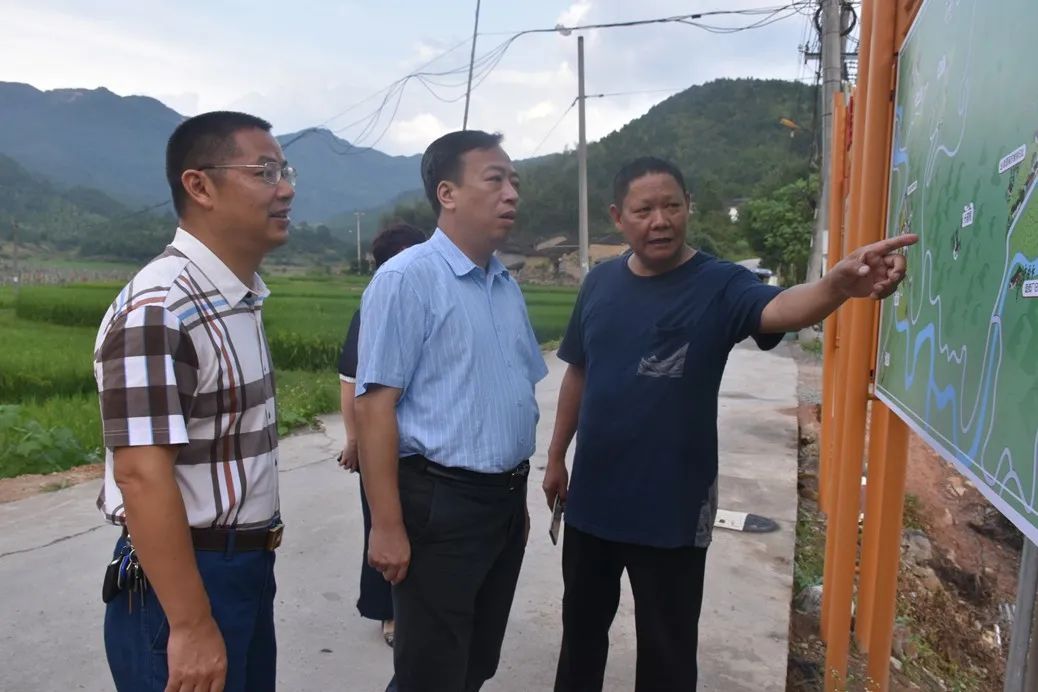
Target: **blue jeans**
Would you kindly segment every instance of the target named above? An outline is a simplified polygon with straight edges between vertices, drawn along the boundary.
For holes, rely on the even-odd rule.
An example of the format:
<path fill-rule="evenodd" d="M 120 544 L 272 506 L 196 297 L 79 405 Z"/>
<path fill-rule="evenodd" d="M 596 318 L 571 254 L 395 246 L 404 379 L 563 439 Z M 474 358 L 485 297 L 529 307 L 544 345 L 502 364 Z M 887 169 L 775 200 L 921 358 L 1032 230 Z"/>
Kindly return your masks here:
<path fill-rule="evenodd" d="M 263 692 L 275 690 L 276 652 L 273 611 L 273 602 L 276 588 L 273 570 L 275 558 L 271 551 L 254 551 L 235 553 L 211 551 L 196 551 L 197 565 L 210 601 L 212 613 L 225 641 L 228 664 L 225 692 Z M 125 590 L 107 605 L 104 623 L 104 634 L 107 658 L 118 692 L 163 692 L 168 678 L 166 648 L 169 632 L 168 622 L 153 589 L 148 588 L 141 602 L 140 594 Z M 120 553 L 127 539 L 120 537 L 114 553 Z"/>

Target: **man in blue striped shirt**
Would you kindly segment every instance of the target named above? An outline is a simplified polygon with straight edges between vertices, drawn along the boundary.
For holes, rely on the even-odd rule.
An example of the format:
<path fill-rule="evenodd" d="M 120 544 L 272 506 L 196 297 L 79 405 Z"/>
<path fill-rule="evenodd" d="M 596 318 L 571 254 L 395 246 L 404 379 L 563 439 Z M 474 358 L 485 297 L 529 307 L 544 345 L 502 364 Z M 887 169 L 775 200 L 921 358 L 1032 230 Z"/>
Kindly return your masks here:
<path fill-rule="evenodd" d="M 460 130 L 434 141 L 424 154 L 421 168 L 426 194 L 439 220 L 431 240 L 404 251 L 382 266 L 364 293 L 356 390 L 360 464 L 372 516 L 368 560 L 393 586 L 396 635 L 394 650 L 395 681 L 389 687 L 400 691 L 473 692 L 495 673 L 528 533 L 526 483 L 538 416 L 533 386 L 548 374 L 518 286 L 493 253 L 504 243 L 515 221 L 519 195 L 519 177 L 496 134 Z"/>

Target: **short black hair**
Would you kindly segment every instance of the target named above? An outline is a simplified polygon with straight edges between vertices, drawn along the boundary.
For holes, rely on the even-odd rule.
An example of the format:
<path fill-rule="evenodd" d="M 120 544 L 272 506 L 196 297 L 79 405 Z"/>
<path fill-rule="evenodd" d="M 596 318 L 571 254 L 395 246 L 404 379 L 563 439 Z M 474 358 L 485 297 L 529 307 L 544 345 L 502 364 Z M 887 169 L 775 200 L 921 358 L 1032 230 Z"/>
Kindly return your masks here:
<path fill-rule="evenodd" d="M 371 244 L 371 252 L 374 258 L 374 265 L 376 269 L 398 253 L 409 247 L 425 242 L 427 238 L 423 232 L 409 223 L 398 221 L 385 227 L 376 235 Z"/>
<path fill-rule="evenodd" d="M 477 149 L 486 150 L 499 146 L 504 136 L 499 133 L 489 133 L 479 130 L 463 130 L 449 133 L 435 140 L 426 150 L 421 161 L 421 174 L 426 195 L 436 215 L 440 216 L 441 208 L 437 195 L 437 189 L 440 182 L 446 180 L 460 184 L 461 162 L 462 155 L 471 150 Z"/>
<path fill-rule="evenodd" d="M 628 194 L 631 182 L 649 174 L 666 174 L 674 178 L 681 188 L 684 196 L 688 198 L 688 190 L 683 176 L 679 168 L 669 161 L 657 157 L 647 156 L 629 161 L 620 168 L 613 180 L 613 202 L 618 209 L 622 209 L 623 202 Z"/>
<path fill-rule="evenodd" d="M 213 111 L 189 118 L 178 125 L 169 138 L 166 149 L 166 177 L 170 188 L 174 209 L 181 215 L 184 211 L 187 195 L 181 180 L 183 172 L 207 165 L 222 163 L 237 152 L 234 136 L 237 132 L 249 129 L 259 129 L 267 132 L 271 131 L 271 124 L 263 119 L 245 113 L 226 111 Z"/>

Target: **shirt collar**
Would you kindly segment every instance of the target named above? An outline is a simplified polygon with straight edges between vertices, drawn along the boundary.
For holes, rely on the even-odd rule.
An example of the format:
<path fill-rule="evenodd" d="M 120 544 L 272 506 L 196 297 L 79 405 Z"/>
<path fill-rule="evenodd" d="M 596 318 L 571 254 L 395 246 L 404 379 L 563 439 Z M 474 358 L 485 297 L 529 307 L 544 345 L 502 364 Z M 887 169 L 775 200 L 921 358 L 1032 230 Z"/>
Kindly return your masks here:
<path fill-rule="evenodd" d="M 474 270 L 482 270 L 482 268 L 475 264 L 438 226 L 429 242 L 444 258 L 456 276 L 460 277 L 468 275 Z M 489 261 L 487 269 L 487 275 L 492 276 L 502 275 L 509 277 L 507 269 L 496 255 L 492 255 Z"/>
<path fill-rule="evenodd" d="M 270 294 L 269 289 L 257 273 L 253 275 L 253 288 L 246 286 L 208 246 L 183 228 L 178 227 L 171 245 L 199 268 L 232 307 L 251 295 L 261 299 L 267 298 Z"/>

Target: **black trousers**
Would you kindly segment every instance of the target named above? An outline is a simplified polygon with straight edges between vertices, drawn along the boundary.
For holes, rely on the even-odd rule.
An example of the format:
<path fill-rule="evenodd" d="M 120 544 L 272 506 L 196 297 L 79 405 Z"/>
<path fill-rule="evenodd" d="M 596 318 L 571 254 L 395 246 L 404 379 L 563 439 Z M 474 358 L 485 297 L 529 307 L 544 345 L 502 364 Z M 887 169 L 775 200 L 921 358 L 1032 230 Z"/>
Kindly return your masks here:
<path fill-rule="evenodd" d="M 392 589 L 396 630 L 394 649 L 395 689 L 401 692 L 475 692 L 495 673 L 525 549 L 526 478 L 512 485 L 480 485 L 439 477 L 402 461 L 400 465 L 400 499 L 412 553 L 407 578 Z"/>
<path fill-rule="evenodd" d="M 563 638 L 555 685 L 555 692 L 598 692 L 602 690 L 609 643 L 608 633 L 619 603 L 621 574 L 627 569 L 634 597 L 637 641 L 636 692 L 690 692 L 696 689 L 698 628 L 702 599 L 707 548 L 690 547 L 666 549 L 607 541 L 567 526 L 565 530 L 563 552 Z"/>
<path fill-rule="evenodd" d="M 369 539 L 371 528 L 371 515 L 362 480 L 360 481 L 359 488 L 363 519 L 364 543 L 360 576 L 360 584 L 359 597 L 356 605 L 360 615 L 365 618 L 382 621 L 393 619 L 393 610 L 391 586 L 384 578 L 380 572 L 369 565 L 368 558 Z"/>

